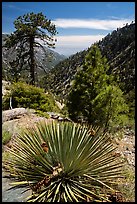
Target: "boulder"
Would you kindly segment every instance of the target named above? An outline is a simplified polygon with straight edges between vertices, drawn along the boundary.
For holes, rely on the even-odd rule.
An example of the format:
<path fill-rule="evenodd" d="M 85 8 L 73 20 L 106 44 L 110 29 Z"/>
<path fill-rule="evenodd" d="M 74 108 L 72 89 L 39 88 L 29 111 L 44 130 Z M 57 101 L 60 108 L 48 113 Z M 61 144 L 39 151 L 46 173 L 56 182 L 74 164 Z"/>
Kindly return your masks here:
<path fill-rule="evenodd" d="M 17 118 L 18 117 L 28 113 L 27 109 L 23 108 L 13 108 L 15 109 L 7 110 L 3 111 L 2 114 L 2 123 L 4 123 L 6 121 L 12 120 Z"/>

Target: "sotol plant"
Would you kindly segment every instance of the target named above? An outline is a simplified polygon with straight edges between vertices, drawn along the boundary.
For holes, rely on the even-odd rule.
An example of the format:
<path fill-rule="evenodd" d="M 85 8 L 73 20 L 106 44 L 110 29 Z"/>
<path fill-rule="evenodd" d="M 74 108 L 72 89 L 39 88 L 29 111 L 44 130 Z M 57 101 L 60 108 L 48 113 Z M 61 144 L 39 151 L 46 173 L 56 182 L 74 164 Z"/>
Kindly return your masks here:
<path fill-rule="evenodd" d="M 76 124 L 67 122 L 63 123 L 51 122 L 50 123 L 40 122 L 34 127 L 25 131 L 18 136 L 10 152 L 12 156 L 12 160 L 8 159 L 3 161 L 6 168 L 6 170 L 15 181 L 13 184 L 14 187 L 22 187 L 26 186 L 32 190 L 32 195 L 26 199 L 30 202 L 70 202 L 93 201 L 109 201 L 109 195 L 115 192 L 116 182 L 117 178 L 121 177 L 121 167 L 123 164 L 113 154 L 115 149 L 110 140 L 109 136 L 100 129 L 96 127 L 94 137 L 91 133 L 91 129 L 85 125 Z"/>

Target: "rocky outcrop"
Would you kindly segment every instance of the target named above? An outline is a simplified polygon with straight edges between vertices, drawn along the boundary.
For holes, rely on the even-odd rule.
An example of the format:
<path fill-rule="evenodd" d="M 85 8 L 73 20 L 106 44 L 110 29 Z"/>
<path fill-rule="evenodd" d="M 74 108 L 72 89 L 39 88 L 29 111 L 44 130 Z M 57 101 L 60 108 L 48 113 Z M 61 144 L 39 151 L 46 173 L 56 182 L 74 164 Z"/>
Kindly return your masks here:
<path fill-rule="evenodd" d="M 23 116 L 25 114 L 27 114 L 27 109 L 23 108 L 15 108 L 11 110 L 7 110 L 3 111 L 2 116 L 2 123 L 4 123 L 6 121 L 12 120 L 18 118 L 16 117 Z"/>
<path fill-rule="evenodd" d="M 31 191 L 29 190 L 25 192 L 23 192 L 27 189 L 26 188 L 22 189 L 17 188 L 13 189 L 9 189 L 13 186 L 9 185 L 11 184 L 11 180 L 7 178 L 3 177 L 5 176 L 5 172 L 3 170 L 2 175 L 2 202 L 26 202 L 26 198 L 31 195 Z"/>

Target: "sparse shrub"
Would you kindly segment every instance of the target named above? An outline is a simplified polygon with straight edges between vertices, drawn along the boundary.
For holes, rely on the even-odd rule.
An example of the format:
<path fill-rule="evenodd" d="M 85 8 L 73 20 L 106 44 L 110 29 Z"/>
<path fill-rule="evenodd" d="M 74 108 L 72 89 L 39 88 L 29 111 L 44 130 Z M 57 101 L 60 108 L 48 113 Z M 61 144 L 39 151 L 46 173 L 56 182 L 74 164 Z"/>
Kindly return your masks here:
<path fill-rule="evenodd" d="M 56 106 L 55 101 L 51 94 L 50 93 L 46 94 L 45 95 L 44 89 L 39 88 L 22 82 L 18 82 L 11 85 L 11 92 L 4 97 L 3 100 L 3 110 L 8 109 L 9 109 L 9 98 L 12 97 L 12 107 L 15 108 L 19 107 L 30 108 L 38 110 L 45 112 L 50 111 L 59 111 L 58 107 Z"/>
<path fill-rule="evenodd" d="M 38 110 L 37 109 L 35 113 L 39 116 L 47 118 L 47 119 L 50 118 L 49 114 L 45 112 Z"/>
<path fill-rule="evenodd" d="M 3 145 L 7 144 L 10 140 L 12 135 L 12 133 L 4 128 L 2 130 L 2 143 Z"/>

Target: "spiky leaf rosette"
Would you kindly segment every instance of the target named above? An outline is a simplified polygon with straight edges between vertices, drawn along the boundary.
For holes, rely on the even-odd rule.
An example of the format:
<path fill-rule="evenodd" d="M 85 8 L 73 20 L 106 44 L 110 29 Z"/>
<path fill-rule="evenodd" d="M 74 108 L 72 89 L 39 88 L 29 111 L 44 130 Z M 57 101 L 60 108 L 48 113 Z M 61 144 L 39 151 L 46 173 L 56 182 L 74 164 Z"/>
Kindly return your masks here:
<path fill-rule="evenodd" d="M 107 194 L 113 191 L 113 186 L 117 178 L 121 176 L 121 169 L 122 163 L 114 155 L 115 148 L 112 144 L 110 137 L 99 128 L 96 128 L 94 136 L 91 135 L 91 128 L 84 125 L 66 122 L 64 123 L 60 122 L 60 123 L 55 122 L 47 123 L 43 121 L 39 123 L 34 127 L 27 130 L 18 136 L 10 152 L 12 155 L 12 160 L 8 159 L 4 162 L 6 169 L 15 180 L 14 185 L 20 187 L 26 186 L 32 190 L 32 194 L 27 200 L 31 202 L 59 202 L 57 201 L 67 202 L 96 201 L 109 201 Z M 104 194 L 102 189 L 106 189 Z"/>

